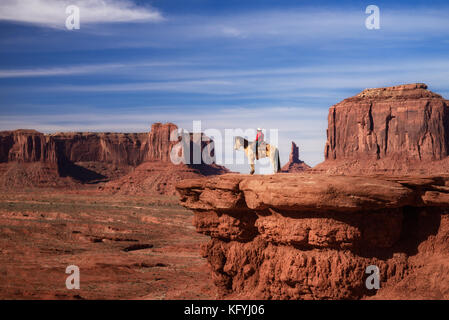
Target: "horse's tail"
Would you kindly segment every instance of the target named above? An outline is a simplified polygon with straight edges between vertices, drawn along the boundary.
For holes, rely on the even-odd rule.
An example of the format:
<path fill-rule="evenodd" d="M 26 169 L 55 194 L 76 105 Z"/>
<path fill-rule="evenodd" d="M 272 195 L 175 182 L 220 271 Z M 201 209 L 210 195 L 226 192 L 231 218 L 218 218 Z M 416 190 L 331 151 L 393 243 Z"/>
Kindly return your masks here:
<path fill-rule="evenodd" d="M 280 158 L 279 154 L 279 150 L 280 149 L 276 148 L 276 153 L 275 155 L 277 167 L 276 165 L 276 171 L 277 173 L 281 172 Z"/>

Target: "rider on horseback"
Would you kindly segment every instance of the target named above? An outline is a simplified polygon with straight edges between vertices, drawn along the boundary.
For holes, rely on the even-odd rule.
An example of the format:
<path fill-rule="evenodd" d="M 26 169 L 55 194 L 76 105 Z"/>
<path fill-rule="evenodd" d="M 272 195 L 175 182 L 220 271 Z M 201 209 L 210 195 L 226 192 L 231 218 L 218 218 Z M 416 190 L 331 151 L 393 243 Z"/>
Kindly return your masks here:
<path fill-rule="evenodd" d="M 259 157 L 258 152 L 259 147 L 264 141 L 264 135 L 261 128 L 257 128 L 257 133 L 255 141 L 255 150 L 256 158 L 258 161 Z"/>

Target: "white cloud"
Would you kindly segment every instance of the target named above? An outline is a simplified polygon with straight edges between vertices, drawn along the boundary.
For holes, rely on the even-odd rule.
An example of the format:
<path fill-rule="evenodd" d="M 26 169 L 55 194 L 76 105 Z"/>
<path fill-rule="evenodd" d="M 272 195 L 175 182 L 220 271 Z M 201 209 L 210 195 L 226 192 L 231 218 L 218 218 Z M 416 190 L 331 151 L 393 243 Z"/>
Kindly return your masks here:
<path fill-rule="evenodd" d="M 42 85 L 33 86 L 30 90 L 65 92 L 181 92 L 207 94 L 243 98 L 279 97 L 284 98 L 324 97 L 329 96 L 329 92 L 334 92 L 340 90 L 385 86 L 413 82 L 423 82 L 434 88 L 446 89 L 449 75 L 449 59 L 437 59 L 426 61 L 420 61 L 413 59 L 400 61 L 394 60 L 368 64 L 360 62 L 356 63 L 298 66 L 277 68 L 231 69 L 205 67 L 200 62 L 182 61 L 159 61 L 121 62 L 97 64 L 59 66 L 46 68 L 0 70 L 0 78 L 39 77 L 93 74 L 116 74 L 125 79 L 121 82 L 112 84 L 105 82 L 100 82 L 93 84 L 86 84 L 74 82 L 70 84 L 46 86 Z"/>
<path fill-rule="evenodd" d="M 73 75 L 80 74 L 89 74 L 112 69 L 118 68 L 124 66 L 117 64 L 106 64 L 102 65 L 89 65 L 73 66 L 65 67 L 43 68 L 26 69 L 22 69 L 0 70 L 0 78 L 32 77 L 55 76 Z"/>
<path fill-rule="evenodd" d="M 174 92 L 195 93 L 218 94 L 230 94 L 237 93 L 236 89 L 232 81 L 216 80 L 209 80 L 174 81 L 156 81 L 152 82 L 130 83 L 110 84 L 88 85 L 68 85 L 56 87 L 42 87 L 41 90 L 46 90 L 53 91 L 55 88 L 57 91 L 78 92 L 137 92 L 141 91 L 146 92 Z M 228 90 L 227 87 L 233 87 Z"/>
<path fill-rule="evenodd" d="M 157 22 L 163 20 L 161 13 L 155 9 L 147 6 L 145 7 L 138 6 L 129 0 L 2 0 L 0 3 L 0 20 L 12 21 L 22 23 L 30 23 L 55 28 L 64 28 L 68 14 L 66 14 L 66 6 L 73 5 L 79 7 L 81 25 L 93 23 L 137 22 Z"/>
<path fill-rule="evenodd" d="M 297 75 L 293 76 L 286 75 L 282 76 L 220 79 L 214 78 L 179 80 L 168 81 L 156 79 L 152 81 L 136 82 L 129 82 L 114 84 L 82 84 L 42 86 L 35 86 L 29 90 L 60 92 L 167 92 L 204 94 L 222 96 L 233 96 L 237 98 L 252 96 L 257 98 L 258 94 L 265 97 L 282 95 L 286 97 L 292 94 L 298 98 L 305 94 L 310 96 L 312 90 L 319 90 L 325 94 L 330 91 L 360 88 L 360 91 L 366 88 L 381 87 L 399 84 L 422 82 L 434 87 L 447 87 L 448 70 L 442 69 L 434 72 L 427 70 L 399 71 L 373 74 L 359 73 L 339 73 L 332 76 L 321 74 L 302 76 Z"/>
<path fill-rule="evenodd" d="M 448 7 L 443 7 L 438 11 L 426 8 L 417 10 L 406 8 L 402 10 L 388 10 L 381 7 L 381 21 L 380 30 L 366 30 L 365 21 L 368 16 L 364 11 L 365 7 L 361 6 L 359 10 L 355 9 L 330 8 L 326 9 L 296 8 L 285 10 L 255 10 L 232 15 L 192 16 L 187 15 L 174 17 L 177 23 L 169 26 L 164 35 L 169 35 L 182 33 L 184 37 L 178 37 L 174 39 L 193 40 L 191 39 L 231 37 L 244 41 L 253 40 L 254 44 L 262 47 L 277 44 L 295 43 L 299 44 L 319 42 L 321 46 L 326 41 L 339 41 L 343 39 L 352 40 L 406 40 L 421 40 L 431 37 L 447 36 L 449 32 L 449 21 L 446 14 Z M 167 36 L 168 41 L 172 38 Z"/>
<path fill-rule="evenodd" d="M 148 62 L 126 63 L 89 64 L 83 65 L 73 65 L 41 68 L 23 69 L 6 69 L 0 70 L 0 78 L 9 78 L 32 77 L 39 77 L 62 76 L 72 75 L 89 74 L 109 73 L 114 71 L 122 73 L 127 70 L 136 70 L 134 69 L 142 70 L 142 68 L 150 68 L 169 67 L 185 65 L 190 63 L 178 62 Z"/>
<path fill-rule="evenodd" d="M 245 37 L 245 35 L 239 30 L 233 27 L 228 27 L 226 26 L 222 28 L 222 30 L 223 34 L 232 37 Z"/>

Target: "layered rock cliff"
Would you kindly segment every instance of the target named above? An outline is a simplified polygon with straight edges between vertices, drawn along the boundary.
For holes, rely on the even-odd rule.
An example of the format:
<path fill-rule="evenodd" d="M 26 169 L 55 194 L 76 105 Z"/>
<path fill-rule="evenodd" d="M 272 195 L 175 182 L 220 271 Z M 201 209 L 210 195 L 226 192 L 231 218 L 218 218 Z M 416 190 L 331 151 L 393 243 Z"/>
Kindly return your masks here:
<path fill-rule="evenodd" d="M 38 161 L 56 163 L 58 158 L 55 142 L 43 134 L 34 130 L 16 130 L 14 131 L 4 131 L 0 132 L 0 162 L 8 162 L 12 161 L 25 162 L 40 162 Z"/>
<path fill-rule="evenodd" d="M 340 173 L 373 172 L 383 171 L 400 173 L 409 172 L 432 173 L 449 172 L 449 102 L 439 95 L 428 90 L 426 84 L 409 84 L 385 88 L 367 89 L 355 96 L 344 100 L 329 109 L 327 136 L 327 140 L 325 148 L 325 162 L 314 169 Z"/>
<path fill-rule="evenodd" d="M 181 196 L 180 204 L 194 211 L 194 223 L 198 232 L 208 235 L 211 239 L 203 249 L 203 255 L 210 264 L 214 281 L 222 294 L 228 298 L 285 299 L 356 299 L 365 298 L 414 299 L 418 298 L 449 299 L 449 278 L 446 271 L 449 266 L 449 177 L 412 178 L 408 177 L 363 177 L 287 174 L 279 174 L 271 176 L 226 175 L 209 179 L 184 180 L 176 186 Z M 367 276 L 366 267 L 376 265 L 380 271 L 381 290 L 368 289 L 365 284 Z"/>
<path fill-rule="evenodd" d="M 55 143 L 58 157 L 63 161 L 78 162 L 99 162 L 120 164 L 129 165 L 136 165 L 141 163 L 145 158 L 149 150 L 147 145 L 148 133 L 101 133 L 81 132 L 79 133 L 60 133 L 49 135 L 47 138 Z"/>
<path fill-rule="evenodd" d="M 19 186 L 23 184 L 30 185 L 50 182 L 51 186 L 59 184 L 58 177 L 70 177 L 82 182 L 104 181 L 118 178 L 127 174 L 140 172 L 139 179 L 147 178 L 149 172 L 154 174 L 154 170 L 147 170 L 149 165 L 145 165 L 146 169 L 135 172 L 134 168 L 148 161 L 158 168 L 176 168 L 171 165 L 171 152 L 175 146 L 179 146 L 175 153 L 184 169 L 177 168 L 172 170 L 181 178 L 184 174 L 189 177 L 228 172 L 225 168 L 213 165 L 215 159 L 213 155 L 213 141 L 203 135 L 184 134 L 178 137 L 178 127 L 171 123 L 154 123 L 149 133 L 111 133 L 71 132 L 51 134 L 45 134 L 32 130 L 0 131 L 0 163 L 4 163 L 0 166 L 0 175 L 3 181 L 3 186 Z M 190 163 L 193 163 L 193 149 L 198 149 L 200 154 L 206 147 L 211 157 L 209 165 L 203 162 L 197 163 L 190 168 Z M 175 185 L 171 181 L 170 172 L 163 169 L 166 181 L 161 183 L 169 184 L 172 193 Z M 166 163 L 166 166 L 157 166 L 159 162 Z M 122 189 L 127 189 L 125 184 L 121 183 Z"/>

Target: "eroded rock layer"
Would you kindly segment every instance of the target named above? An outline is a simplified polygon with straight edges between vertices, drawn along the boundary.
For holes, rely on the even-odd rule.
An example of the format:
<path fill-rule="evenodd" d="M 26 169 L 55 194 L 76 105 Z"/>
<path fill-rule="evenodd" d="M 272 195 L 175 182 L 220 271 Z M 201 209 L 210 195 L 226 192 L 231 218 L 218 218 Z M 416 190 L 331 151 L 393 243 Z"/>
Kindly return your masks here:
<path fill-rule="evenodd" d="M 131 174 L 131 176 L 110 186 L 110 190 L 137 190 L 137 186 L 148 186 L 141 191 L 161 190 L 161 192 L 175 193 L 174 183 L 183 177 L 190 178 L 227 172 L 226 168 L 214 165 L 213 141 L 202 134 L 178 134 L 178 127 L 171 123 L 154 123 L 149 133 L 134 133 L 72 132 L 45 134 L 32 130 L 0 131 L 0 187 L 5 188 L 25 186 L 74 186 L 73 182 L 94 183 L 112 180 Z M 201 155 L 206 148 L 210 158 L 207 164 L 202 161 Z M 179 167 L 172 165 L 172 155 L 175 159 Z M 193 164 L 197 153 L 199 160 Z"/>
<path fill-rule="evenodd" d="M 170 152 L 172 148 L 179 141 L 170 139 L 170 134 L 178 129 L 176 125 L 169 123 L 165 124 L 154 123 L 149 133 L 136 133 L 70 132 L 51 134 L 47 135 L 33 130 L 17 130 L 0 132 L 0 162 L 16 161 L 21 162 L 55 162 L 61 161 L 78 162 L 99 162 L 132 165 L 137 165 L 147 160 L 156 161 L 170 161 Z"/>
<path fill-rule="evenodd" d="M 223 295 L 229 297 L 265 299 L 354 299 L 374 297 L 405 298 L 449 298 L 449 277 L 445 271 L 449 263 L 449 177 L 378 177 L 333 176 L 310 174 L 280 174 L 271 176 L 224 175 L 219 178 L 184 180 L 176 185 L 181 197 L 180 204 L 194 211 L 196 231 L 210 236 L 211 240 L 202 250 L 211 267 L 214 280 Z M 368 290 L 365 284 L 366 268 L 375 264 L 380 270 L 381 290 Z M 392 290 L 397 286 L 403 286 L 399 292 Z"/>

